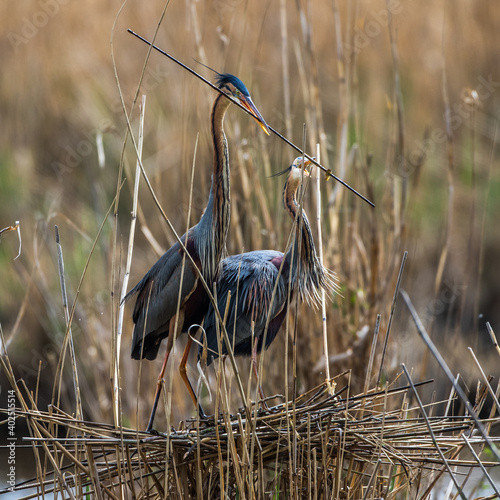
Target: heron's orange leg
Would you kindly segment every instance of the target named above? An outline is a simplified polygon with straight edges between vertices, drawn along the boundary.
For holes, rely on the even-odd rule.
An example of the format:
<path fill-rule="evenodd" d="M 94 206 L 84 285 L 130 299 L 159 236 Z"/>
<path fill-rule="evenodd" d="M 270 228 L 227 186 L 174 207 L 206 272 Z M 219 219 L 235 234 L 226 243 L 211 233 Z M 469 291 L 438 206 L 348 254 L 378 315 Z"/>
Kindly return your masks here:
<path fill-rule="evenodd" d="M 193 401 L 195 406 L 198 410 L 201 419 L 205 419 L 207 418 L 201 405 L 198 400 L 191 383 L 187 375 L 187 370 L 186 366 L 191 347 L 193 341 L 191 336 L 189 336 L 186 346 L 184 350 L 183 356 L 179 365 L 179 371 L 182 378 Z"/>
<path fill-rule="evenodd" d="M 169 325 L 169 334 L 167 338 L 167 348 L 165 358 L 158 378 L 154 401 L 151 413 L 146 432 L 150 432 L 153 430 L 153 426 L 155 415 L 157 408 L 161 392 L 161 388 L 164 381 L 164 376 L 169 356 L 173 346 L 174 335 L 173 334 L 176 320 L 176 316 L 179 318 L 178 323 L 178 332 L 180 332 L 182 328 L 184 320 L 184 312 L 181 308 L 178 315 L 174 316 L 171 319 Z"/>
<path fill-rule="evenodd" d="M 264 410 L 268 410 L 268 407 L 264 400 L 265 398 L 261 385 L 259 382 L 259 380 L 257 368 L 257 352 L 258 340 L 257 336 L 254 340 L 254 347 L 252 351 L 252 361 L 253 371 L 255 378 L 256 382 L 258 385 L 259 393 L 261 400 L 261 404 Z"/>

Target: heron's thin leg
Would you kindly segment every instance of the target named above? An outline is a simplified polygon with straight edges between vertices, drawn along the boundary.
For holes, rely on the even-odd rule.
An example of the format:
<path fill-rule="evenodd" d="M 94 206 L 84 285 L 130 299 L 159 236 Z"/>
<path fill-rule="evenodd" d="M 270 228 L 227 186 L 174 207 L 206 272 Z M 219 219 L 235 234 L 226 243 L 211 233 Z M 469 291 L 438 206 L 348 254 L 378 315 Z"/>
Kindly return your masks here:
<path fill-rule="evenodd" d="M 179 370 L 180 374 L 199 413 L 200 419 L 206 419 L 207 417 L 201 405 L 198 400 L 191 383 L 187 375 L 187 371 L 186 366 L 189 354 L 192 344 L 192 338 L 193 337 L 189 336 L 186 346 L 184 350 L 183 356 L 179 365 Z"/>
<path fill-rule="evenodd" d="M 173 346 L 173 341 L 176 316 L 173 316 L 170 321 L 169 328 L 169 334 L 167 338 L 167 349 L 164 361 L 159 375 L 152 409 L 146 432 L 152 432 L 155 415 L 157 408 L 161 392 L 161 388 L 164 380 L 164 376 L 169 356 Z M 178 324 L 180 329 L 182 328 L 182 324 L 184 320 L 184 315 L 182 310 L 178 313 L 179 320 Z"/>
<path fill-rule="evenodd" d="M 171 346 L 167 345 L 167 351 L 165 357 L 160 374 L 159 373 L 158 380 L 154 400 L 153 406 L 151 412 L 150 417 L 146 431 L 146 432 L 150 432 L 153 430 L 153 426 L 155 415 L 157 408 L 161 391 L 162 384 L 165 371 L 171 349 Z M 169 341 L 168 344 L 172 344 Z"/>
<path fill-rule="evenodd" d="M 265 398 L 260 382 L 259 384 L 259 380 L 257 368 L 257 355 L 258 337 L 255 337 L 254 343 L 254 347 L 252 351 L 252 359 L 253 373 L 255 377 L 256 382 L 258 385 L 259 393 L 261 400 L 261 404 L 264 410 L 268 410 L 268 407 L 264 400 L 265 400 Z"/>

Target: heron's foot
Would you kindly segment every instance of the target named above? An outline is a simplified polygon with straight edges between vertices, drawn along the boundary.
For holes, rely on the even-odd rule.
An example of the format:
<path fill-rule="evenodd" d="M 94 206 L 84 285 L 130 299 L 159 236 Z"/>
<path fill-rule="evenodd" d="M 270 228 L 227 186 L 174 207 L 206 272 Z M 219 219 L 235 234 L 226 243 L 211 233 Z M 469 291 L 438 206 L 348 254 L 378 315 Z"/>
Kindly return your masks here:
<path fill-rule="evenodd" d="M 211 416 L 206 416 L 202 419 L 200 416 L 200 424 L 204 424 L 202 425 L 206 428 L 214 427 L 217 423 L 216 418 L 215 420 L 215 415 L 209 415 Z"/>
<path fill-rule="evenodd" d="M 209 420 L 209 418 L 204 411 L 200 403 L 198 403 L 198 416 L 199 414 L 200 421 L 205 421 Z"/>
<path fill-rule="evenodd" d="M 266 406 L 262 406 L 257 409 L 257 414 L 258 416 L 262 416 L 270 414 L 269 408 Z"/>
<path fill-rule="evenodd" d="M 160 432 L 153 428 L 152 426 L 148 425 L 148 426 L 145 432 L 154 436 L 159 436 L 161 435 Z"/>

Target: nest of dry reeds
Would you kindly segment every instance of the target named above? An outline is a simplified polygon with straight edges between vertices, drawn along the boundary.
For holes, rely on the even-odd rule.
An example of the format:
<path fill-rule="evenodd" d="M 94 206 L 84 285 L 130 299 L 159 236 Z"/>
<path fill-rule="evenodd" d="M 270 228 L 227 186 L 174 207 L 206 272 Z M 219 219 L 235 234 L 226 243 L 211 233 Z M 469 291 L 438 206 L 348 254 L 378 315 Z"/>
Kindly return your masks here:
<path fill-rule="evenodd" d="M 18 494 L 25 489 L 30 492 L 24 499 L 54 494 L 69 498 L 207 498 L 427 498 L 437 485 L 450 482 L 447 472 L 462 469 L 467 471 L 460 481 L 459 489 L 472 488 L 467 475 L 476 468 L 483 472 L 481 484 L 492 480 L 487 468 L 498 464 L 484 450 L 486 439 L 475 431 L 476 422 L 469 416 L 431 416 L 442 401 L 423 406 L 418 395 L 418 387 L 433 381 L 414 384 L 408 375 L 409 384 L 401 387 L 398 379 L 384 390 L 372 390 L 350 397 L 348 385 L 335 391 L 335 381 L 328 381 L 288 402 L 265 410 L 247 408 L 234 415 L 224 414 L 207 421 L 192 420 L 169 432 L 153 435 L 131 429 L 77 419 L 55 407 L 39 412 L 32 398 L 20 399 L 24 411 L 17 411 L 17 417 L 26 419 L 30 436 L 22 439 L 32 446 L 36 461 L 37 478 L 15 487 Z M 498 417 L 480 421 L 489 434 L 492 424 L 500 422 Z M 483 392 L 473 411 L 482 408 L 487 391 Z"/>

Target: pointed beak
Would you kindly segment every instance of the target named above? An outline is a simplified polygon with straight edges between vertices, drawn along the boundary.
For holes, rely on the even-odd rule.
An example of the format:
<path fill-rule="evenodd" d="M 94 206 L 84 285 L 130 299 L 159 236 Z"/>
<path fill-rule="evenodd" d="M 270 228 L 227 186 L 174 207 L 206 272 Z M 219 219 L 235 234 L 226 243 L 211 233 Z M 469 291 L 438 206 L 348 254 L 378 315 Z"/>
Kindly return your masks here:
<path fill-rule="evenodd" d="M 250 97 L 246 97 L 239 102 L 252 114 L 254 118 L 268 136 L 270 136 L 270 130 L 260 113 L 254 104 Z"/>
<path fill-rule="evenodd" d="M 310 173 L 307 169 L 312 163 L 312 161 L 308 159 L 305 159 L 305 160 L 301 166 L 303 165 L 303 170 L 304 176 L 309 177 L 310 177 Z"/>

